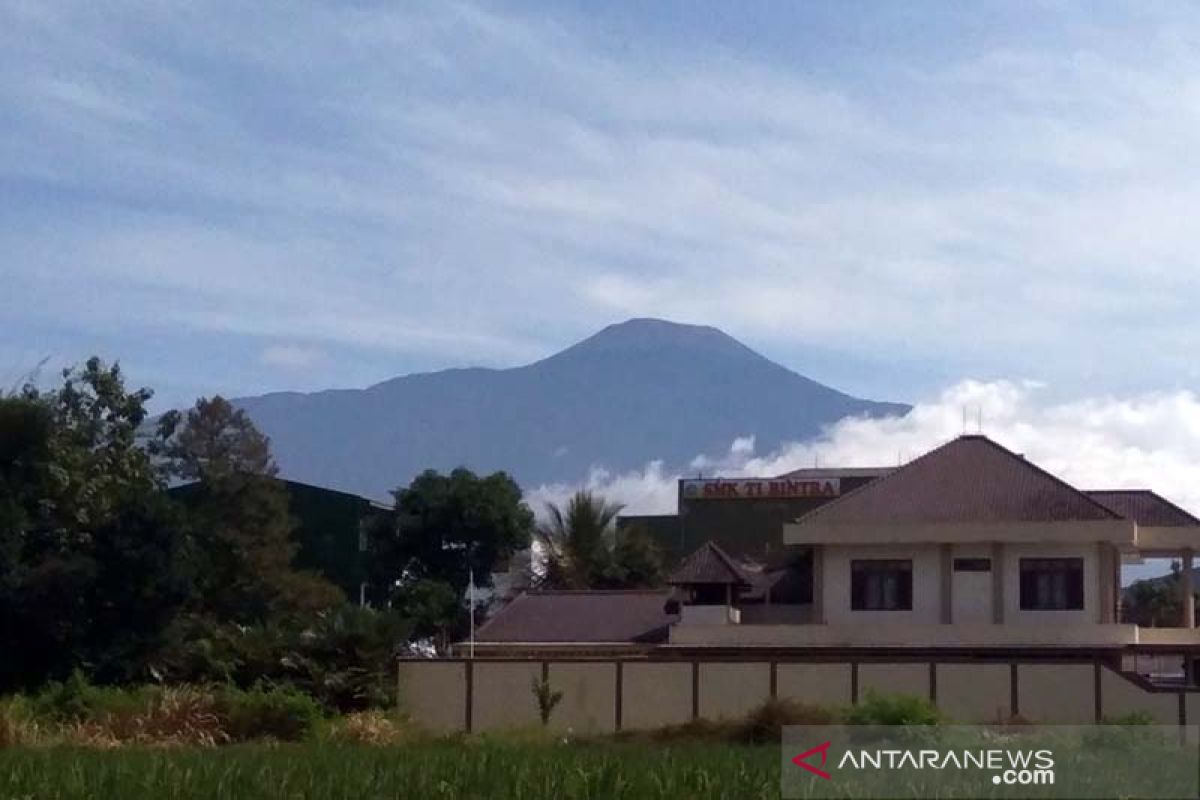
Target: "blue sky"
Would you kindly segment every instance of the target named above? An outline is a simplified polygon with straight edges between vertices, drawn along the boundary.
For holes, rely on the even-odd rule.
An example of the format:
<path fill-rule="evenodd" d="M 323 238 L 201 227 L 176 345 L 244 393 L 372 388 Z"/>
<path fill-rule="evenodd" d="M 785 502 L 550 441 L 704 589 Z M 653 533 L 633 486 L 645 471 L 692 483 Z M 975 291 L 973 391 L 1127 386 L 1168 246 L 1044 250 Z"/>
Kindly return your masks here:
<path fill-rule="evenodd" d="M 964 378 L 1038 379 L 1068 398 L 1189 389 L 1200 382 L 1195 317 L 1200 186 L 1200 12 L 1182 3 L 632 3 L 65 4 L 9 0 L 0 9 L 0 379 L 9 383 L 42 359 L 120 358 L 135 382 L 156 387 L 159 408 L 199 396 L 364 385 L 406 372 L 469 364 L 508 366 L 545 356 L 615 320 L 649 315 L 716 325 L 783 364 L 844 389 L 879 398 L 916 400 Z"/>

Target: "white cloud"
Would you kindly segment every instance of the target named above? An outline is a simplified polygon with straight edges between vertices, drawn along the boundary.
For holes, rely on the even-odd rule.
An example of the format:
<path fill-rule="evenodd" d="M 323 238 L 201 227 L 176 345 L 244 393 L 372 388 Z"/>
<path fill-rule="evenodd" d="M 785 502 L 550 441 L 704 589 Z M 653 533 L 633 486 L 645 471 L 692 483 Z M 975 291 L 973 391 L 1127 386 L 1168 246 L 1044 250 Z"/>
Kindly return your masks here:
<path fill-rule="evenodd" d="M 981 418 L 983 433 L 1082 489 L 1148 488 L 1195 512 L 1200 512 L 1200 398 L 1190 392 L 1153 393 L 1129 397 L 1107 397 L 1060 401 L 1048 399 L 1045 388 L 1029 382 L 965 380 L 934 397 L 918 404 L 903 418 L 869 419 L 844 418 L 815 441 L 789 444 L 775 452 L 758 455 L 740 438 L 725 455 L 698 458 L 712 474 L 763 478 L 808 466 L 893 466 L 916 457 L 964 432 L 964 409 L 967 432 L 975 432 Z M 595 470 L 584 486 L 627 505 L 627 513 L 675 513 L 678 477 L 666 471 L 656 461 L 639 470 L 617 475 Z M 529 494 L 536 503 L 566 498 L 575 486 L 542 486 Z"/>
<path fill-rule="evenodd" d="M 321 350 L 297 345 L 282 344 L 269 346 L 263 350 L 260 356 L 260 360 L 264 365 L 293 369 L 302 369 L 311 367 L 324 359 L 325 355 Z"/>

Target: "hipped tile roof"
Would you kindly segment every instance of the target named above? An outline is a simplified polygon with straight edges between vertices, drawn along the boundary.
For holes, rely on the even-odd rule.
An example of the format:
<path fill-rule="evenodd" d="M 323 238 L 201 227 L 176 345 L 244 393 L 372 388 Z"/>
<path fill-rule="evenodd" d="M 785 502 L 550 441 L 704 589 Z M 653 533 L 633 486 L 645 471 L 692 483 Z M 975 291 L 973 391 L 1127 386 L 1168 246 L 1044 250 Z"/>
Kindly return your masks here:
<path fill-rule="evenodd" d="M 1190 513 L 1153 492 L 1148 490 L 1104 490 L 1102 491 L 1088 491 L 1087 495 L 1123 518 L 1131 520 L 1141 526 L 1154 527 L 1167 527 L 1200 526 L 1200 520 Z"/>
<path fill-rule="evenodd" d="M 749 586 L 752 582 L 752 577 L 715 543 L 710 540 L 686 558 L 671 575 L 667 582 L 671 585 L 725 584 Z"/>
<path fill-rule="evenodd" d="M 925 454 L 895 471 L 801 517 L 799 523 L 864 524 L 977 523 L 1092 521 L 1120 519 L 1118 514 L 1034 464 L 981 435 L 965 435 Z"/>

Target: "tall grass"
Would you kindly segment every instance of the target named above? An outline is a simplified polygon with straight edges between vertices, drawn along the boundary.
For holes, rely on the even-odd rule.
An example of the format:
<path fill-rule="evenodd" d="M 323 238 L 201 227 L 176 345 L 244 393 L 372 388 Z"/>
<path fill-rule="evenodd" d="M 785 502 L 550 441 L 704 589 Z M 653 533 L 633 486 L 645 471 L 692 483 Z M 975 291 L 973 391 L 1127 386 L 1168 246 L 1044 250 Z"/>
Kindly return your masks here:
<path fill-rule="evenodd" d="M 364 800 L 371 798 L 560 798 L 568 800 L 591 798 L 775 798 L 779 795 L 778 748 L 694 743 L 650 748 L 634 744 L 542 745 L 442 741 L 407 745 L 401 748 L 318 745 L 236 745 L 215 750 L 130 748 L 114 752 L 74 749 L 0 750 L 0 797 L 75 798 L 111 797 L 132 800 L 210 798 L 322 798 Z"/>

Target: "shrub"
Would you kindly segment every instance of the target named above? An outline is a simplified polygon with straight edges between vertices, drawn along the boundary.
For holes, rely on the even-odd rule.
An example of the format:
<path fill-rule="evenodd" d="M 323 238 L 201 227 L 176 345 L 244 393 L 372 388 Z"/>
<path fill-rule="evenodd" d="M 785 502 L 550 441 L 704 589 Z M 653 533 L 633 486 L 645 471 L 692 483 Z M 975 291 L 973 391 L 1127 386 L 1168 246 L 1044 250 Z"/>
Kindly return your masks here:
<path fill-rule="evenodd" d="M 50 682 L 45 688 L 28 699 L 28 707 L 31 714 L 36 718 L 61 722 L 81 721 L 94 718 L 103 714 L 127 714 L 134 713 L 147 704 L 146 690 L 110 688 L 92 685 L 80 671 L 76 670 L 65 682 Z"/>
<path fill-rule="evenodd" d="M 864 700 L 857 705 L 847 709 L 844 715 L 847 724 L 856 725 L 935 725 L 942 721 L 940 712 L 928 699 L 913 695 L 899 694 L 887 695 L 868 690 Z"/>
<path fill-rule="evenodd" d="M 552 713 L 563 697 L 563 692 L 553 690 L 548 679 L 535 679 L 531 683 L 531 689 L 538 707 L 540 720 L 543 726 L 548 725 Z"/>
<path fill-rule="evenodd" d="M 289 688 L 257 686 L 251 690 L 223 689 L 217 696 L 217 711 L 224 724 L 224 729 L 231 741 L 245 741 L 257 738 L 272 738 L 282 741 L 297 741 L 305 738 L 322 716 L 321 706 L 307 694 Z"/>
<path fill-rule="evenodd" d="M 1142 711 L 1138 711 L 1116 716 L 1107 716 L 1102 719 L 1102 724 L 1124 726 L 1148 726 L 1157 724 L 1154 718 L 1150 713 Z"/>
<path fill-rule="evenodd" d="M 786 699 L 770 699 L 751 712 L 742 723 L 738 738 L 749 743 L 762 743 L 780 741 L 782 727 L 790 725 L 825 725 L 837 723 L 837 714 L 832 710 L 817 706 L 809 705 Z"/>
<path fill-rule="evenodd" d="M 361 745 L 393 745 L 408 741 L 413 738 L 412 732 L 402 722 L 382 711 L 353 712 L 338 720 L 333 721 L 325 730 L 323 738 L 333 743 Z"/>

